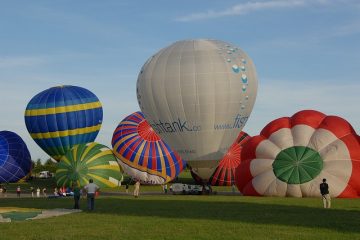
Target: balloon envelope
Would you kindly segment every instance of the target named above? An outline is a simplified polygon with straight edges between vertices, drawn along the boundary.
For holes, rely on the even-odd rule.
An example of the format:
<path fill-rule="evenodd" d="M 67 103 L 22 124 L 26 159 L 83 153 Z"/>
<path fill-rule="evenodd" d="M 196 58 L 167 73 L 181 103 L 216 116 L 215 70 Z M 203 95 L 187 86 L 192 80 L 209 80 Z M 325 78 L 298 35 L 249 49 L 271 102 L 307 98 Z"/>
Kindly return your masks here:
<path fill-rule="evenodd" d="M 287 196 L 296 197 L 321 197 L 319 187 L 323 178 L 327 179 L 331 197 L 360 197 L 360 145 L 357 135 L 351 125 L 345 120 L 336 116 L 328 116 L 320 112 L 312 110 L 303 110 L 290 117 L 279 118 L 271 122 L 261 131 L 260 135 L 252 137 L 244 146 L 242 152 L 242 160 L 236 171 L 236 181 L 238 189 L 245 195 Z"/>
<path fill-rule="evenodd" d="M 18 182 L 29 174 L 32 164 L 31 157 L 28 149 L 25 143 L 21 138 L 21 137 L 14 133 L 9 131 L 0 131 L 0 183 L 14 182 Z"/>
<path fill-rule="evenodd" d="M 26 108 L 25 115 L 25 121 L 27 129 L 34 141 L 48 154 L 57 161 L 70 149 L 78 144 L 86 143 L 94 141 L 100 129 L 103 116 L 102 106 L 98 98 L 91 92 L 87 89 L 75 86 L 59 86 L 51 88 L 39 93 L 31 99 Z"/>
<path fill-rule="evenodd" d="M 119 160 L 119 162 L 125 172 L 133 178 L 137 179 L 146 184 L 162 184 L 172 180 L 186 167 L 185 163 L 176 152 L 172 151 L 168 145 L 163 141 L 160 138 L 147 122 L 141 112 L 135 112 L 121 121 L 114 132 L 112 141 L 113 151 Z"/>
<path fill-rule="evenodd" d="M 101 144 L 92 142 L 94 143 L 81 144 L 74 147 L 64 155 L 57 164 L 57 168 L 55 176 L 56 180 L 58 186 L 66 186 L 71 187 L 73 183 L 77 183 L 82 187 L 89 183 L 89 179 L 93 179 L 94 183 L 101 187 L 114 187 L 119 186 L 122 176 L 120 167 L 117 162 L 117 159 L 109 148 Z"/>
<path fill-rule="evenodd" d="M 237 139 L 229 149 L 220 162 L 212 176 L 207 180 L 202 179 L 198 176 L 191 170 L 191 174 L 195 181 L 199 183 L 208 183 L 214 186 L 231 186 L 235 184 L 235 172 L 237 167 L 241 161 L 241 152 L 243 144 L 245 144 L 250 137 L 247 133 L 241 131 Z"/>
<path fill-rule="evenodd" d="M 208 179 L 211 175 L 224 155 L 236 138 L 248 119 L 255 101 L 257 89 L 257 80 L 254 63 L 244 52 L 234 45 L 225 42 L 214 40 L 186 40 L 177 42 L 159 51 L 146 62 L 139 73 L 137 84 L 137 96 L 139 105 L 147 120 L 152 127 L 192 168 L 201 178 Z"/>

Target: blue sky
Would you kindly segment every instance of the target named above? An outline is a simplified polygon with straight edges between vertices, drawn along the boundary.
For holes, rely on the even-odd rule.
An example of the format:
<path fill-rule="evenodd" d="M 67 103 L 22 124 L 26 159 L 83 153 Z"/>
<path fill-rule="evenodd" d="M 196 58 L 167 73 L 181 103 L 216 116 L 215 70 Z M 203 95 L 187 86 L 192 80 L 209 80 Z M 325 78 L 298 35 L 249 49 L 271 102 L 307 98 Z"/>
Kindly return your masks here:
<path fill-rule="evenodd" d="M 358 133 L 360 129 L 360 93 L 360 1 L 342 0 L 277 0 L 259 1 L 211 0 L 156 1 L 112 0 L 102 1 L 91 0 L 21 1 L 12 1 L 1 1 L 0 16 L 0 97 L 1 107 L 0 130 L 9 130 L 18 133 L 26 142 L 34 159 L 41 158 L 45 160 L 48 156 L 34 143 L 27 132 L 23 118 L 24 110 L 29 100 L 39 92 L 53 86 L 67 84 L 85 87 L 95 93 L 100 99 L 104 108 L 104 119 L 102 128 L 96 140 L 110 147 L 113 130 L 124 117 L 133 112 L 139 110 L 135 92 L 137 76 L 141 67 L 150 56 L 173 42 L 184 39 L 211 38 L 229 42 L 240 47 L 253 59 L 257 69 L 259 84 L 258 95 L 253 112 L 244 130 L 255 136 L 270 121 L 279 117 L 292 115 L 299 110 L 314 109 L 329 115 L 337 115 L 347 119 Z"/>

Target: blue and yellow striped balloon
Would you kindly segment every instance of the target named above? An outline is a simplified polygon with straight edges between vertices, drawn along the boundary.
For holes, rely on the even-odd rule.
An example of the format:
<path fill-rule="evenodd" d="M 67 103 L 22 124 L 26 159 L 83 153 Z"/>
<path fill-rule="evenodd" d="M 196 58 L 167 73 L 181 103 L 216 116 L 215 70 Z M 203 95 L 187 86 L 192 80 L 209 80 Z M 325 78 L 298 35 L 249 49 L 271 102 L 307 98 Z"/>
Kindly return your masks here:
<path fill-rule="evenodd" d="M 27 129 L 34 140 L 42 149 L 54 159 L 58 161 L 68 150 L 77 145 L 94 141 L 100 129 L 103 116 L 102 106 L 98 98 L 91 92 L 85 88 L 74 86 L 56 86 L 41 92 L 32 98 L 26 107 L 25 116 L 25 121 Z"/>

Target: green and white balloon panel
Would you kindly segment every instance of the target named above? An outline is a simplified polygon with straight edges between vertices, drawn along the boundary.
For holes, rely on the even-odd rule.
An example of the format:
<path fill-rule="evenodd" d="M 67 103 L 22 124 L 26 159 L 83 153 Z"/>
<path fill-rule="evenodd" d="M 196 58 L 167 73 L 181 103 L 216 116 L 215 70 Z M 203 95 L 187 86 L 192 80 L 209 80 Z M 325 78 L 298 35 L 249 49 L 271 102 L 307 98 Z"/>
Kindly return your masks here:
<path fill-rule="evenodd" d="M 119 166 L 116 158 L 111 150 L 104 145 L 93 142 L 94 143 L 81 144 L 74 147 L 63 156 L 57 166 L 57 170 L 55 175 L 57 184 L 59 186 L 72 186 L 73 183 L 78 183 L 82 187 L 89 183 L 90 178 L 101 188 L 114 187 L 119 186 L 122 178 L 122 174 L 120 166 Z"/>

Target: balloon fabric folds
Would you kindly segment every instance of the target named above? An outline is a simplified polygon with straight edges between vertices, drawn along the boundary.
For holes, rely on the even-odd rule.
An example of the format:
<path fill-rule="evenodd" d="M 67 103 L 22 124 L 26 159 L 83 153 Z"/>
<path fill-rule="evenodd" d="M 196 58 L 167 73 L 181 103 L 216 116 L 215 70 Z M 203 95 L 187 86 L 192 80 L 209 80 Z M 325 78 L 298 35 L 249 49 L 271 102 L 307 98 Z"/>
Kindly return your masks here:
<path fill-rule="evenodd" d="M 303 197 L 320 197 L 319 186 L 323 178 L 327 179 L 331 197 L 360 197 L 360 146 L 359 137 L 347 121 L 337 116 L 328 116 L 320 112 L 312 110 L 305 110 L 296 113 L 291 117 L 285 117 L 277 119 L 271 122 L 261 131 L 260 135 L 252 137 L 244 146 L 242 152 L 242 161 L 236 171 L 236 181 L 238 189 L 245 195 L 253 195 Z"/>
<path fill-rule="evenodd" d="M 176 152 L 172 151 L 168 145 L 163 141 L 160 138 L 147 122 L 141 112 L 135 112 L 121 121 L 114 132 L 112 140 L 113 152 L 119 160 L 121 166 L 125 173 L 145 184 L 161 184 L 166 183 L 174 179 L 186 166 L 186 164 Z"/>
<path fill-rule="evenodd" d="M 89 183 L 90 178 L 100 187 L 105 188 L 119 186 L 122 176 L 121 170 L 116 158 L 109 148 L 101 144 L 93 142 L 94 143 L 81 144 L 74 147 L 64 155 L 57 164 L 57 168 L 55 176 L 56 180 L 58 186 L 66 186 L 71 187 L 75 183 L 79 184 L 82 187 Z"/>
<path fill-rule="evenodd" d="M 41 92 L 32 98 L 26 107 L 25 116 L 25 121 L 27 129 L 34 141 L 49 155 L 54 159 L 59 161 L 66 151 L 79 144 L 86 143 L 94 141 L 100 129 L 103 116 L 102 106 L 98 98 L 91 92 L 85 88 L 74 86 L 60 86 L 53 87 Z"/>
<path fill-rule="evenodd" d="M 28 149 L 25 143 L 21 138 L 21 137 L 14 133 L 9 131 L 0 131 L 0 183 L 17 182 L 28 175 L 31 170 L 32 163 L 30 154 Z"/>
<path fill-rule="evenodd" d="M 197 183 L 207 183 L 213 186 L 231 186 L 235 184 L 235 172 L 237 167 L 241 161 L 241 152 L 243 144 L 245 144 L 250 137 L 247 133 L 241 131 L 238 137 L 220 162 L 218 166 L 213 174 L 208 181 L 202 179 L 191 171 L 192 176 Z"/>
<path fill-rule="evenodd" d="M 161 50 L 150 58 L 144 65 L 139 74 L 137 82 L 137 96 L 139 105 L 147 120 L 151 126 L 169 146 L 173 149 L 191 166 L 193 171 L 203 179 L 209 179 L 219 162 L 232 144 L 248 120 L 256 98 L 257 88 L 257 79 L 254 65 L 251 59 L 239 48 L 231 44 L 216 40 L 207 40 L 186 40 L 177 42 Z"/>

